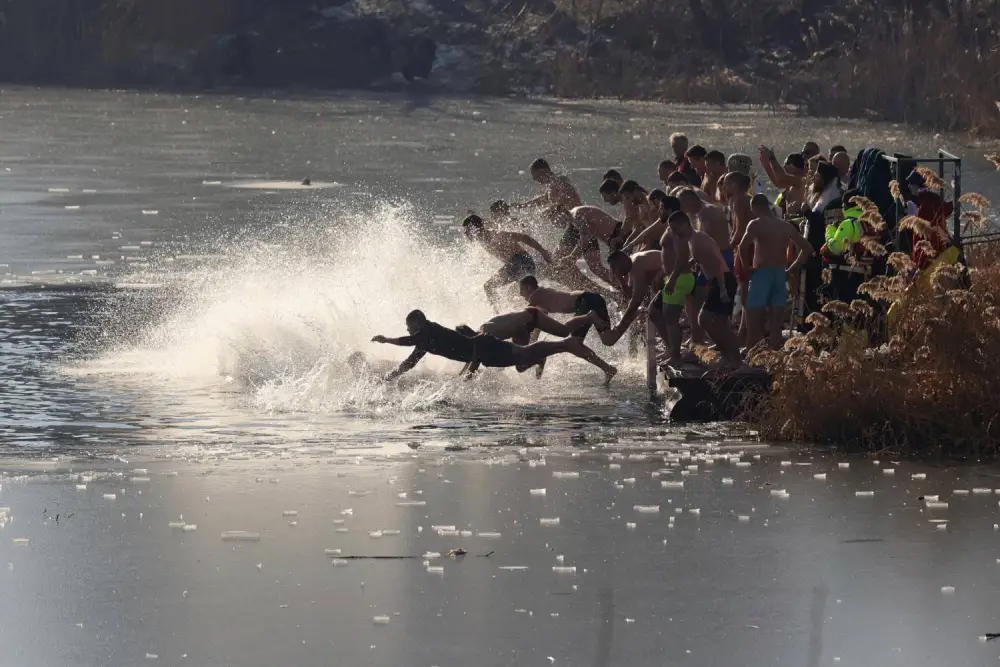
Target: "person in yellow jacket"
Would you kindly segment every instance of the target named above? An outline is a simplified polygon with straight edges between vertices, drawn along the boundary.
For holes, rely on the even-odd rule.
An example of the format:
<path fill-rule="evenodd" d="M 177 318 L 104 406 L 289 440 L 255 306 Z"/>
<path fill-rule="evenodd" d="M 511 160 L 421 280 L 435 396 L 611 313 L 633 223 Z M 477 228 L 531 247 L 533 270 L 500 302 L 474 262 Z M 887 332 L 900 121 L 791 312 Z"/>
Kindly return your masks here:
<path fill-rule="evenodd" d="M 825 230 L 825 244 L 823 248 L 824 253 L 840 257 L 847 255 L 860 241 L 864 233 L 864 229 L 860 219 L 863 212 L 861 208 L 855 205 L 851 205 L 843 210 L 843 218 L 838 225 L 829 224 Z M 845 202 L 849 199 L 845 196 Z"/>

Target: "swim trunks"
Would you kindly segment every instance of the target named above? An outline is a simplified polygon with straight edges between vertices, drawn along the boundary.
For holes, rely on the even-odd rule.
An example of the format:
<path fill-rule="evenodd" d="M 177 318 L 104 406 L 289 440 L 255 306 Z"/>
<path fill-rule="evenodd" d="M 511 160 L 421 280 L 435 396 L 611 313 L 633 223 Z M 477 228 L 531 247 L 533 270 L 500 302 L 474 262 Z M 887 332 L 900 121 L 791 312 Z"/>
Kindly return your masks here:
<path fill-rule="evenodd" d="M 668 293 L 665 285 L 661 292 L 663 301 L 665 305 L 677 307 L 684 307 L 686 298 L 694 291 L 696 284 L 696 280 L 694 275 L 690 273 L 684 273 L 679 275 L 675 283 L 673 291 Z"/>
<path fill-rule="evenodd" d="M 556 252 L 557 255 L 569 253 L 577 247 L 581 236 L 581 232 L 575 225 L 567 225 L 563 235 L 560 240 Z M 584 253 L 599 249 L 598 240 L 592 237 L 584 244 Z"/>
<path fill-rule="evenodd" d="M 481 365 L 489 367 L 510 367 L 516 364 L 515 346 L 488 334 L 480 334 L 473 338 L 474 352 L 474 357 Z"/>
<path fill-rule="evenodd" d="M 750 278 L 746 307 L 750 309 L 773 308 L 785 308 L 787 301 L 786 271 L 781 267 L 763 267 L 754 270 Z"/>
<path fill-rule="evenodd" d="M 519 281 L 526 276 L 536 273 L 536 266 L 534 261 L 530 255 L 525 252 L 518 252 L 513 255 L 497 274 L 497 279 L 503 284 L 507 284 Z"/>
<path fill-rule="evenodd" d="M 606 322 L 610 323 L 610 317 L 606 301 L 601 295 L 590 292 L 583 292 L 576 301 L 574 315 L 585 315 L 593 311 Z M 590 322 L 574 331 L 571 335 L 581 339 L 585 338 L 591 327 Z"/>
<path fill-rule="evenodd" d="M 622 249 L 627 238 L 619 238 L 624 222 L 618 221 L 613 232 L 607 241 L 611 252 Z"/>
<path fill-rule="evenodd" d="M 702 311 L 726 317 L 731 317 L 734 309 L 734 299 L 738 290 L 736 278 L 732 272 L 726 272 L 720 283 L 720 279 L 714 279 L 711 283 L 711 287 Z M 722 299 L 722 288 L 728 297 L 725 303 Z"/>

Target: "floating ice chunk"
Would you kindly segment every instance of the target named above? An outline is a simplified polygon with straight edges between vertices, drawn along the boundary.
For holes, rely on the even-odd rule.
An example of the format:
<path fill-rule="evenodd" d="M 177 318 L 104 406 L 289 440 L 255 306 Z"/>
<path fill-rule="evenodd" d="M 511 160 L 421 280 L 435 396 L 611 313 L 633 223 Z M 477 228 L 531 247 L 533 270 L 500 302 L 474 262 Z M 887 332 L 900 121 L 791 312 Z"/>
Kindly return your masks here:
<path fill-rule="evenodd" d="M 386 625 L 390 623 L 390 616 L 373 616 L 373 623 L 377 625 Z"/>
<path fill-rule="evenodd" d="M 576 566 L 553 566 L 552 571 L 557 574 L 576 574 L 577 570 Z"/>
<path fill-rule="evenodd" d="M 460 536 L 463 537 L 471 537 L 473 534 L 473 532 L 469 530 L 461 530 L 460 532 Z"/>
<path fill-rule="evenodd" d="M 330 557 L 334 556 L 338 556 L 342 554 L 342 549 L 324 549 L 324 555 Z"/>
<path fill-rule="evenodd" d="M 940 531 L 946 531 L 949 524 L 945 523 L 940 523 L 936 525 L 936 529 Z"/>
<path fill-rule="evenodd" d="M 435 532 L 437 532 L 438 536 L 443 537 L 457 537 L 460 535 L 460 531 L 456 530 L 439 530 Z"/>
<path fill-rule="evenodd" d="M 636 483 L 636 479 L 634 478 L 626 478 L 622 481 L 626 484 L 634 484 Z"/>
<path fill-rule="evenodd" d="M 395 503 L 395 507 L 421 507 L 426 506 L 426 501 L 414 501 L 403 501 Z"/>
<path fill-rule="evenodd" d="M 556 556 L 556 561 L 561 564 L 562 563 L 563 563 L 565 559 L 564 555 L 560 555 L 562 554 Z"/>
<path fill-rule="evenodd" d="M 913 473 L 912 475 L 911 473 L 911 478 L 915 480 L 925 480 L 926 478 L 926 474 L 924 473 Z"/>
<path fill-rule="evenodd" d="M 364 497 L 371 494 L 371 491 L 365 490 L 351 490 L 349 492 L 349 496 L 360 497 Z"/>
<path fill-rule="evenodd" d="M 427 573 L 436 574 L 444 574 L 444 566 L 427 566 L 425 569 Z"/>
<path fill-rule="evenodd" d="M 437 532 L 442 530 L 449 531 L 453 531 L 457 530 L 456 526 L 452 525 L 431 525 L 431 529 Z"/>
<path fill-rule="evenodd" d="M 556 526 L 560 524 L 560 520 L 558 516 L 553 518 L 539 518 L 540 525 L 545 526 Z"/>
<path fill-rule="evenodd" d="M 988 488 L 973 488 L 972 493 L 976 495 L 981 495 L 992 494 L 992 489 Z"/>
<path fill-rule="evenodd" d="M 825 473 L 818 473 L 813 475 L 813 478 L 817 480 L 826 480 L 827 478 L 827 474 Z"/>
<path fill-rule="evenodd" d="M 742 461 L 736 463 L 736 467 L 743 468 L 747 468 L 751 467 L 751 463 L 749 462 L 742 462 Z"/>
<path fill-rule="evenodd" d="M 86 484 L 76 484 L 78 485 L 75 485 L 77 491 L 84 491 L 88 488 Z"/>
<path fill-rule="evenodd" d="M 336 519 L 332 521 L 333 525 L 343 525 L 345 524 L 345 520 L 341 519 Z"/>
<path fill-rule="evenodd" d="M 145 659 L 150 660 L 156 660 L 159 658 L 158 654 L 150 653 L 146 653 L 145 655 Z"/>
<path fill-rule="evenodd" d="M 331 562 L 334 567 L 345 567 L 349 565 L 349 560 L 341 559 L 337 558 L 333 558 Z"/>
<path fill-rule="evenodd" d="M 692 465 L 688 465 L 686 469 L 690 472 L 697 472 L 699 471 L 699 467 L 696 463 Z"/>
<path fill-rule="evenodd" d="M 750 520 L 750 516 L 746 515 L 739 515 L 737 519 L 741 522 L 749 522 Z"/>
<path fill-rule="evenodd" d="M 528 566 L 501 566 L 497 569 L 508 571 L 523 571 L 529 569 Z"/>
<path fill-rule="evenodd" d="M 529 493 L 533 496 L 545 496 L 546 494 L 546 490 L 545 488 L 542 488 L 538 489 L 530 489 Z"/>
<path fill-rule="evenodd" d="M 260 534 L 246 531 L 225 531 L 221 533 L 221 539 L 225 541 L 260 541 Z"/>
<path fill-rule="evenodd" d="M 928 509 L 937 510 L 941 510 L 948 509 L 949 505 L 947 502 L 927 502 L 925 506 Z"/>
<path fill-rule="evenodd" d="M 287 517 L 293 517 L 298 515 L 298 511 L 294 510 L 286 510 L 282 512 L 282 516 Z"/>
<path fill-rule="evenodd" d="M 967 489 L 957 489 L 953 490 L 953 495 L 963 495 L 961 496 L 969 495 L 970 491 Z"/>
<path fill-rule="evenodd" d="M 144 475 L 148 474 L 148 469 L 144 468 L 137 468 L 132 470 L 133 474 L 140 475 Z"/>
<path fill-rule="evenodd" d="M 924 501 L 932 502 L 936 502 L 939 501 L 939 495 L 924 495 L 923 498 Z"/>
<path fill-rule="evenodd" d="M 383 537 L 383 532 L 379 530 L 375 530 L 373 531 L 369 531 L 369 537 L 372 539 L 379 539 Z"/>
<path fill-rule="evenodd" d="M 874 491 L 856 491 L 855 494 L 856 497 L 873 497 L 875 493 Z"/>
<path fill-rule="evenodd" d="M 700 509 L 698 508 L 691 508 L 693 509 L 689 509 L 689 513 L 693 515 L 700 515 Z"/>
<path fill-rule="evenodd" d="M 774 489 L 770 490 L 770 495 L 778 497 L 779 496 L 787 495 L 787 490 L 783 489 Z"/>
<path fill-rule="evenodd" d="M 725 477 L 721 480 L 723 485 L 725 485 L 729 486 L 734 484 L 734 482 L 733 478 L 729 478 Z"/>
<path fill-rule="evenodd" d="M 501 538 L 501 533 L 497 532 L 479 532 L 477 536 L 484 539 L 497 539 Z"/>
<path fill-rule="evenodd" d="M 636 523 L 632 522 L 626 522 L 626 528 L 629 530 L 635 530 L 637 526 L 636 527 Z"/>
<path fill-rule="evenodd" d="M 788 460 L 784 460 L 780 462 L 781 467 L 788 467 L 792 466 L 792 461 Z"/>
<path fill-rule="evenodd" d="M 892 476 L 895 475 L 895 469 L 893 468 L 885 468 L 881 470 L 884 475 Z"/>
<path fill-rule="evenodd" d="M 955 593 L 955 588 L 952 586 L 942 586 L 941 589 L 942 594 L 949 595 L 951 595 Z"/>
<path fill-rule="evenodd" d="M 635 623 L 635 619 L 626 617 L 625 619 L 625 623 L 627 624 L 631 624 Z"/>
<path fill-rule="evenodd" d="M 188 524 L 184 525 L 182 530 L 185 532 L 193 532 L 197 531 L 197 525 L 195 524 Z"/>
<path fill-rule="evenodd" d="M 347 509 L 345 509 L 340 512 L 341 516 L 353 516 L 354 510 L 351 508 Z"/>
<path fill-rule="evenodd" d="M 850 467 L 850 463 L 848 462 L 839 462 L 838 464 L 838 468 L 841 469 L 849 469 Z"/>
<path fill-rule="evenodd" d="M 160 211 L 156 210 L 142 210 L 142 214 L 145 215 L 158 215 Z"/>
<path fill-rule="evenodd" d="M 660 505 L 635 505 L 633 508 L 636 512 L 644 514 L 656 514 L 660 512 Z"/>
<path fill-rule="evenodd" d="M 30 540 L 27 538 L 13 538 L 12 541 L 13 545 L 26 546 L 30 544 Z"/>
<path fill-rule="evenodd" d="M 400 535 L 400 531 L 396 529 L 383 529 L 382 532 L 384 536 L 396 536 Z"/>
<path fill-rule="evenodd" d="M 670 481 L 666 480 L 661 482 L 661 488 L 666 489 L 682 489 L 684 486 L 684 481 Z"/>
<path fill-rule="evenodd" d="M 580 473 L 575 471 L 570 472 L 566 472 L 554 471 L 552 474 L 553 478 L 558 479 L 577 479 L 580 477 Z"/>
<path fill-rule="evenodd" d="M 621 469 L 621 465 L 616 463 L 613 463 L 609 464 L 609 469 L 612 470 L 619 470 Z"/>
<path fill-rule="evenodd" d="M 297 521 L 289 521 L 288 524 L 291 527 L 296 527 L 297 525 Z"/>
<path fill-rule="evenodd" d="M 438 552 L 425 552 L 422 556 L 423 559 L 436 559 L 441 557 L 441 554 Z"/>
<path fill-rule="evenodd" d="M 110 501 L 116 500 L 117 497 L 116 494 L 111 493 L 107 493 L 102 495 L 105 500 L 112 500 Z"/>

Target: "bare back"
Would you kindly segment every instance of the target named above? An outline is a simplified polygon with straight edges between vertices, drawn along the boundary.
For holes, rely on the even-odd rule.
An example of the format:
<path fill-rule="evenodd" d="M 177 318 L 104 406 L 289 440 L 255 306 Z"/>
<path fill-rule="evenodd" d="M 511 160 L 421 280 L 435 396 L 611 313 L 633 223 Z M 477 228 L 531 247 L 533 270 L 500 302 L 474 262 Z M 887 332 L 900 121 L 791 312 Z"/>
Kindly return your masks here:
<path fill-rule="evenodd" d="M 730 217 L 733 225 L 732 236 L 727 247 L 732 247 L 739 244 L 745 233 L 750 222 L 754 217 L 751 211 L 750 204 L 750 197 L 744 193 L 740 193 L 739 195 L 731 199 L 729 203 Z"/>
<path fill-rule="evenodd" d="M 492 335 L 501 339 L 507 339 L 522 331 L 530 325 L 532 320 L 531 314 L 527 310 L 522 310 L 498 315 L 490 319 L 480 327 L 480 332 L 486 334 Z"/>
<path fill-rule="evenodd" d="M 611 239 L 620 222 L 603 210 L 595 206 L 585 205 L 575 207 L 571 211 L 575 227 L 583 229 L 593 236 L 604 240 Z"/>
<path fill-rule="evenodd" d="M 548 186 L 548 196 L 551 204 L 560 206 L 566 209 L 571 209 L 579 206 L 583 203 L 579 194 L 567 176 L 561 175 L 554 175 Z"/>
<path fill-rule="evenodd" d="M 705 204 L 697 214 L 698 226 L 698 230 L 708 235 L 715 241 L 719 248 L 731 248 L 729 219 L 725 211 L 722 207 L 712 204 Z"/>
<path fill-rule="evenodd" d="M 483 245 L 489 253 L 501 261 L 506 263 L 515 254 L 526 251 L 526 249 L 507 232 L 499 231 L 483 236 L 482 241 Z"/>
<path fill-rule="evenodd" d="M 711 236 L 704 232 L 695 230 L 692 234 L 689 243 L 692 258 L 700 265 L 706 278 L 711 279 L 721 279 L 729 270 L 728 266 L 723 257 L 718 243 Z"/>
<path fill-rule="evenodd" d="M 549 288 L 539 287 L 530 297 L 528 300 L 529 305 L 537 307 L 551 313 L 572 313 L 576 311 L 577 300 L 584 293 L 580 291 L 574 292 L 566 292 Z"/>
<path fill-rule="evenodd" d="M 674 234 L 668 229 L 662 236 L 660 240 L 661 249 L 660 251 L 661 269 L 665 275 L 669 275 L 673 272 L 677 259 L 677 245 L 682 242 L 678 240 Z"/>
<path fill-rule="evenodd" d="M 754 268 L 762 268 L 771 267 L 784 269 L 787 262 L 787 249 L 789 244 L 796 236 L 801 236 L 793 226 L 787 222 L 771 216 L 765 216 L 753 220 L 747 228 L 747 237 L 754 242 Z"/>
<path fill-rule="evenodd" d="M 638 253 L 632 255 L 632 269 L 630 273 L 630 282 L 633 288 L 637 285 L 644 285 L 648 286 L 657 282 L 663 276 L 662 255 L 661 251 L 657 250 L 651 250 Z"/>

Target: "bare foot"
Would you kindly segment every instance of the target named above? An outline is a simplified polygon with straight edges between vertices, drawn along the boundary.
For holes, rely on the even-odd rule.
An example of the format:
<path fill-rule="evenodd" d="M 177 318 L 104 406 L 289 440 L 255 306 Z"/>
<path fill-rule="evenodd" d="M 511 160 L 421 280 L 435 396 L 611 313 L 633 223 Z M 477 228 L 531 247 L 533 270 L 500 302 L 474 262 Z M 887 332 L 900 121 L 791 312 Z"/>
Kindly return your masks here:
<path fill-rule="evenodd" d="M 605 379 L 604 386 L 608 386 L 612 380 L 618 372 L 618 369 L 615 367 L 611 367 L 609 370 L 605 371 Z"/>

